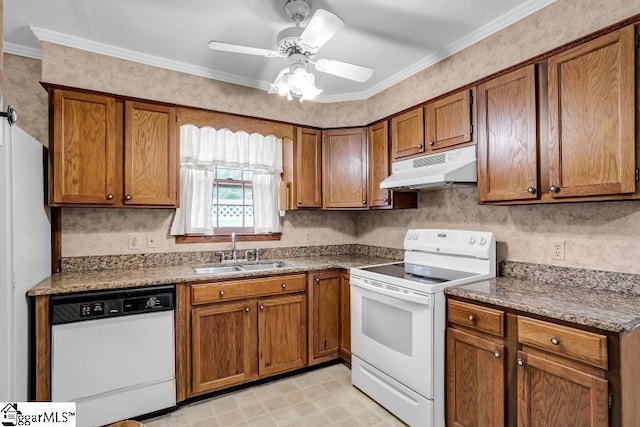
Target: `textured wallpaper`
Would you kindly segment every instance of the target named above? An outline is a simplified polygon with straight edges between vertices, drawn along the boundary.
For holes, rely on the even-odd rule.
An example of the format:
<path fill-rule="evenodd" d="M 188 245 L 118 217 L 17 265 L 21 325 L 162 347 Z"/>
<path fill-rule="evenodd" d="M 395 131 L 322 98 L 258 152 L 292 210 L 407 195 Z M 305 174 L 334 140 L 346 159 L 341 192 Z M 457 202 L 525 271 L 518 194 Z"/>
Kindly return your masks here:
<path fill-rule="evenodd" d="M 324 127 L 353 126 L 363 125 L 461 86 L 640 12 L 640 2 L 624 0 L 559 0 L 554 4 L 378 94 L 367 100 L 326 104 L 288 102 L 260 91 L 46 43 L 43 47 L 42 80 L 50 82 L 223 111 Z M 283 241 L 277 242 L 241 243 L 241 248 L 254 247 L 356 243 L 400 248 L 407 228 L 427 228 L 431 227 L 490 230 L 497 234 L 501 255 L 511 260 L 640 273 L 640 247 L 635 241 L 640 232 L 640 202 L 620 202 L 498 207 L 477 206 L 477 188 L 468 187 L 421 192 L 418 210 L 356 212 L 289 212 L 284 221 Z M 136 253 L 127 249 L 128 233 L 151 233 L 159 240 L 159 248 L 143 250 L 156 252 L 227 248 L 228 244 L 178 245 L 167 235 L 173 212 L 169 210 L 64 209 L 63 214 L 63 256 Z M 566 261 L 552 261 L 549 255 L 552 240 L 566 242 Z M 46 111 L 46 100 L 31 101 L 38 106 Z M 31 78 L 25 78 L 21 86 L 35 86 Z M 8 67 L 18 67 L 15 62 L 9 61 Z"/>
<path fill-rule="evenodd" d="M 42 71 L 42 64 L 40 60 L 22 57 L 4 53 L 3 57 L 5 74 L 4 91 L 4 106 L 13 105 L 18 113 L 18 125 L 24 130 L 46 146 L 48 146 L 48 116 L 47 93 L 39 83 Z"/>

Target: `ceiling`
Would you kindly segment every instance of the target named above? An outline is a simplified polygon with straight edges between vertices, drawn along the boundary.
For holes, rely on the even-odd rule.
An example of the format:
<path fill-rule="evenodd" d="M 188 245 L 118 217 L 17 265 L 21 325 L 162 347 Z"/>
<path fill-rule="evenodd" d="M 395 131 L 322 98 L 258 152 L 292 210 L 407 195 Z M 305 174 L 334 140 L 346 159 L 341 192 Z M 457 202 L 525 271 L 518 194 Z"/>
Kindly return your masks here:
<path fill-rule="evenodd" d="M 6 52 L 38 58 L 40 41 L 47 41 L 148 64 L 265 90 L 288 61 L 282 58 L 270 58 L 212 51 L 206 46 L 210 39 L 260 48 L 275 49 L 277 33 L 292 24 L 284 9 L 285 0 L 54 0 L 5 0 L 3 29 Z M 343 19 L 347 25 L 320 49 L 319 55 L 370 67 L 375 70 L 370 80 L 362 84 L 315 71 L 316 85 L 324 91 L 317 100 L 323 102 L 365 99 L 542 8 L 556 0 L 348 0 L 309 0 L 312 10 L 304 25 L 317 8 L 329 10 Z"/>

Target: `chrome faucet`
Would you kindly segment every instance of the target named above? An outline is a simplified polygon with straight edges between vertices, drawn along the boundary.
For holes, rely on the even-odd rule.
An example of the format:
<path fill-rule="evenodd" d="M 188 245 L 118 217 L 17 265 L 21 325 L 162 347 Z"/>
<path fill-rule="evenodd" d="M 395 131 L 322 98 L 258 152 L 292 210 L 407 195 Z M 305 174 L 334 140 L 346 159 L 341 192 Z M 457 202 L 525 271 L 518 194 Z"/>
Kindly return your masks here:
<path fill-rule="evenodd" d="M 232 245 L 232 259 L 234 263 L 237 262 L 237 258 L 236 241 L 236 233 L 234 232 L 233 231 L 231 235 Z"/>

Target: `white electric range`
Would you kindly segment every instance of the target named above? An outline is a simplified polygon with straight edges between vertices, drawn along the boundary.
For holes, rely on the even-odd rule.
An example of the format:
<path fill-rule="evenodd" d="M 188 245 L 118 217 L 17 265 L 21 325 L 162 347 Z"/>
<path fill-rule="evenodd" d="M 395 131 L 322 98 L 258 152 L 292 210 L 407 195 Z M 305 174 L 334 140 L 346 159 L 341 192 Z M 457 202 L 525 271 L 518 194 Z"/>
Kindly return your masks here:
<path fill-rule="evenodd" d="M 429 229 L 411 229 L 407 233 L 404 241 L 405 261 L 351 269 L 351 319 L 352 383 L 410 426 L 441 427 L 445 426 L 445 298 L 442 290 L 448 287 L 496 277 L 495 237 L 489 232 Z"/>

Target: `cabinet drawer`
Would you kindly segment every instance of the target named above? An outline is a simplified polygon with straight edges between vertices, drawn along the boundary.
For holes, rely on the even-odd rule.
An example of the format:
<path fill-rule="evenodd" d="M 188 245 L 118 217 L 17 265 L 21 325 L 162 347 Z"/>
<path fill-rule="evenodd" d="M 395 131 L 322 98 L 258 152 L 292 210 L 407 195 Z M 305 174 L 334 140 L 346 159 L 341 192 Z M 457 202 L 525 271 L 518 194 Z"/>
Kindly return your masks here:
<path fill-rule="evenodd" d="M 193 305 L 241 299 L 251 297 L 270 295 L 304 291 L 306 282 L 304 273 L 299 275 L 283 276 L 229 281 L 192 285 L 191 290 L 191 301 Z"/>
<path fill-rule="evenodd" d="M 606 369 L 608 364 L 607 353 L 607 341 L 606 336 L 550 323 L 518 316 L 518 341 L 523 344 L 564 356 L 598 367 Z"/>
<path fill-rule="evenodd" d="M 447 317 L 449 322 L 478 330 L 494 335 L 504 337 L 504 312 L 499 310 L 492 309 L 471 304 L 453 300 L 448 301 Z"/>

